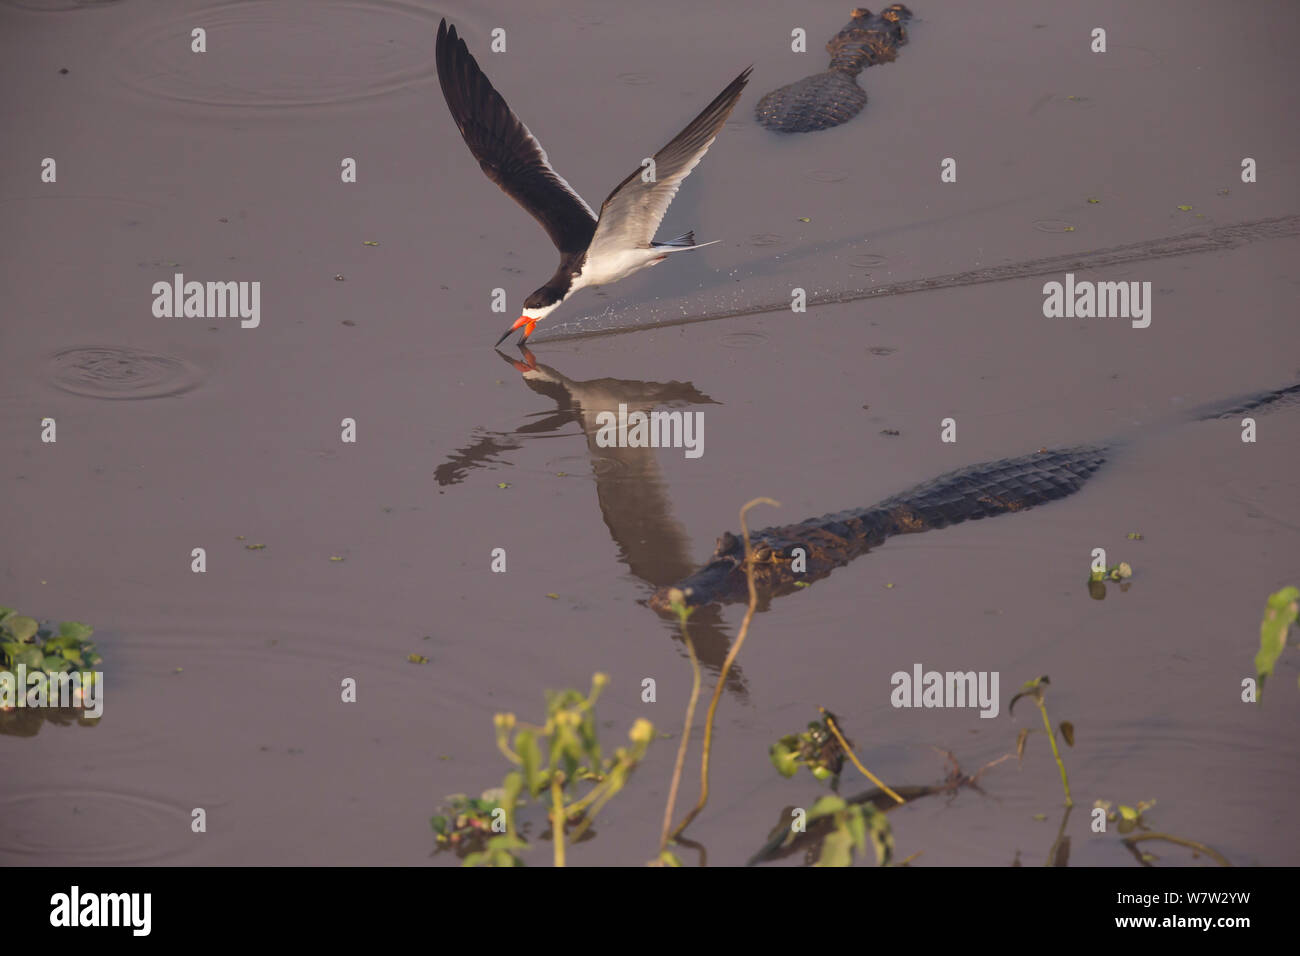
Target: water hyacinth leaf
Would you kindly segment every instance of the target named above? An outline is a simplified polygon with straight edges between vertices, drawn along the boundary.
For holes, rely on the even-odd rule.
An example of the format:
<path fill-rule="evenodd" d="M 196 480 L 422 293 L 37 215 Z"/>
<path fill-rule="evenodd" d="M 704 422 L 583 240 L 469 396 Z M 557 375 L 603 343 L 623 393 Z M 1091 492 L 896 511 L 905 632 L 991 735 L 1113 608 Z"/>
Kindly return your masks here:
<path fill-rule="evenodd" d="M 32 618 L 19 615 L 14 615 L 6 618 L 1 626 L 7 631 L 14 641 L 21 642 L 28 642 L 35 636 L 39 628 L 38 622 Z"/>
<path fill-rule="evenodd" d="M 19 643 L 8 643 L 2 645 L 13 668 L 23 665 L 29 671 L 40 670 L 44 654 L 36 645 Z"/>
<path fill-rule="evenodd" d="M 93 629 L 82 623 L 74 621 L 61 622 L 59 629 L 59 637 L 70 639 L 76 641 L 84 641 L 90 637 L 93 633 Z"/>

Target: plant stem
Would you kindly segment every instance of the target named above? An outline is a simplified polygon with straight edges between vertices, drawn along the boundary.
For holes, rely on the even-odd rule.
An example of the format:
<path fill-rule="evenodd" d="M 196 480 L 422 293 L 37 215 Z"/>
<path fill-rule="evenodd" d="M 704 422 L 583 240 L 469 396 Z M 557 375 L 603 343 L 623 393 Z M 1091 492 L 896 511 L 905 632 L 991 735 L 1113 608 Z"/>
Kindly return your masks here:
<path fill-rule="evenodd" d="M 1148 833 L 1130 837 L 1126 837 L 1123 841 L 1144 865 L 1150 865 L 1147 861 L 1143 860 L 1135 845 L 1139 842 L 1151 840 L 1162 840 L 1193 849 L 1204 853 L 1212 858 L 1223 867 L 1231 867 L 1231 863 L 1221 854 L 1200 842 L 1163 833 Z"/>
<path fill-rule="evenodd" d="M 703 744 L 700 797 L 696 805 L 677 826 L 672 834 L 674 838 L 681 834 L 708 802 L 708 774 L 713 727 L 717 706 L 729 672 L 744 643 L 751 620 L 756 610 L 757 596 L 753 573 L 752 553 L 746 515 L 750 508 L 761 503 L 779 507 L 779 503 L 769 498 L 761 497 L 749 501 L 740 509 L 740 520 L 744 537 L 745 561 L 749 598 L 746 613 L 736 639 L 725 660 L 707 712 Z"/>
<path fill-rule="evenodd" d="M 897 793 L 868 770 L 858 759 L 852 749 L 839 730 L 834 720 L 827 712 L 825 708 L 821 706 L 820 710 L 823 715 L 827 725 L 843 748 L 856 768 L 867 777 L 885 793 L 899 804 L 906 802 Z"/>
<path fill-rule="evenodd" d="M 1036 696 L 1036 701 L 1042 714 L 1050 745 L 1061 776 L 1065 795 L 1065 807 L 1073 807 L 1067 775 L 1057 744 L 1055 734 L 1049 720 L 1046 708 L 1041 696 Z"/>
<path fill-rule="evenodd" d="M 683 735 L 679 746 L 665 811 L 659 851 L 663 853 L 669 841 L 673 813 L 693 723 L 693 717 L 698 700 L 701 684 L 701 674 L 697 656 L 688 629 L 684 616 L 680 622 L 683 639 L 686 645 L 693 670 L 693 685 L 685 716 Z"/>
<path fill-rule="evenodd" d="M 557 770 L 551 774 L 551 791 L 553 806 L 551 815 L 554 852 L 554 865 L 558 867 L 565 867 L 565 835 L 564 831 L 566 819 L 563 807 L 563 799 L 561 779 L 563 774 Z"/>

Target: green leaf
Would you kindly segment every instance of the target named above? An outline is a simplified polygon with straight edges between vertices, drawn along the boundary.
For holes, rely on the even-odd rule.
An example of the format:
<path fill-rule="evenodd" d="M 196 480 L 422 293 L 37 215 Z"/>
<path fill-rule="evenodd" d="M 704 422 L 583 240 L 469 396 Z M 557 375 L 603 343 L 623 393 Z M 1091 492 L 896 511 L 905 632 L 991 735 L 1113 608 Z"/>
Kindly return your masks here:
<path fill-rule="evenodd" d="M 1118 809 L 1124 820 L 1131 821 L 1136 821 L 1140 815 L 1134 808 L 1123 805 L 1119 805 Z"/>
<path fill-rule="evenodd" d="M 821 853 L 816 866 L 821 867 L 847 867 L 851 865 L 852 859 L 852 847 L 853 839 L 846 827 L 840 826 L 824 839 Z"/>
<path fill-rule="evenodd" d="M 815 804 L 808 810 L 807 822 L 811 822 L 844 810 L 848 805 L 844 799 L 835 795 L 825 795 L 817 800 Z"/>
<path fill-rule="evenodd" d="M 878 865 L 887 865 L 892 857 L 894 849 L 894 840 L 890 823 L 885 813 L 870 804 L 865 804 L 862 808 L 866 815 Z"/>
<path fill-rule="evenodd" d="M 4 651 L 12 666 L 15 670 L 20 664 L 27 666 L 28 671 L 39 670 L 43 659 L 43 653 L 40 648 L 32 644 L 18 643 L 6 643 L 0 646 Z"/>
<path fill-rule="evenodd" d="M 93 629 L 82 623 L 74 621 L 65 621 L 60 624 L 59 633 L 59 638 L 68 638 L 77 641 L 83 641 L 89 638 L 93 633 Z"/>
<path fill-rule="evenodd" d="M 861 806 L 854 806 L 849 808 L 846 822 L 848 831 L 851 836 L 854 849 L 859 853 L 866 852 L 867 824 Z"/>
<path fill-rule="evenodd" d="M 506 834 L 499 834 L 489 839 L 486 844 L 486 847 L 491 850 L 503 850 L 524 849 L 528 849 L 528 843 L 516 835 Z"/>
<path fill-rule="evenodd" d="M 433 830 L 440 835 L 446 835 L 448 827 L 448 819 L 446 816 L 438 815 L 431 818 L 430 823 Z"/>
<path fill-rule="evenodd" d="M 32 618 L 23 616 L 10 616 L 5 619 L 3 626 L 16 642 L 28 642 L 35 636 L 39 628 L 38 622 Z"/>
<path fill-rule="evenodd" d="M 541 752 L 534 733 L 528 730 L 523 730 L 516 735 L 515 748 L 522 760 L 523 778 L 526 783 L 531 796 L 535 797 L 542 791 L 544 780 L 541 770 Z"/>
<path fill-rule="evenodd" d="M 794 736 L 788 736 L 783 738 L 770 748 L 770 757 L 774 766 L 782 776 L 788 778 L 794 776 L 798 769 L 799 765 L 796 754 L 797 740 Z"/>
<path fill-rule="evenodd" d="M 1275 664 L 1285 646 L 1288 629 L 1296 621 L 1300 590 L 1293 586 L 1284 588 L 1269 596 L 1263 620 L 1260 626 L 1260 649 L 1255 658 L 1255 665 L 1262 695 L 1263 684 L 1273 673 Z"/>

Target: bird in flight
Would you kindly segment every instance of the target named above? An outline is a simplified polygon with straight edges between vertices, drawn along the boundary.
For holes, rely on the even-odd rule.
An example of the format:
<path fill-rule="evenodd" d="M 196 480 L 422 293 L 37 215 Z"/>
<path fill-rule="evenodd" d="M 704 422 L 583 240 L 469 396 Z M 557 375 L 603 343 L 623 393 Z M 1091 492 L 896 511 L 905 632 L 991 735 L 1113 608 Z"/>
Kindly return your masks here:
<path fill-rule="evenodd" d="M 554 275 L 525 300 L 521 315 L 495 344 L 522 327 L 521 344 L 533 333 L 535 325 L 581 288 L 612 283 L 679 253 L 714 243 L 696 243 L 693 232 L 663 243 L 652 239 L 681 184 L 709 149 L 742 93 L 753 67 L 745 69 L 684 129 L 654 156 L 652 168 L 638 167 L 607 196 L 598 215 L 552 167 L 540 143 L 497 93 L 454 27 L 442 20 L 437 34 L 436 57 L 439 82 L 454 121 L 485 174 L 540 223 L 560 252 L 561 262 Z"/>

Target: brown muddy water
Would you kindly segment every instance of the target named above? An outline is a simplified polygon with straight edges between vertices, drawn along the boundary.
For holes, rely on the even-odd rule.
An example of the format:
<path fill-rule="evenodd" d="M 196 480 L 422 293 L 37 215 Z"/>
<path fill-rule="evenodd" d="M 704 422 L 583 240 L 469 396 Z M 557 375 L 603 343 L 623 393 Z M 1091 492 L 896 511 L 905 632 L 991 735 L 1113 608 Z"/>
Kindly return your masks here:
<path fill-rule="evenodd" d="M 1267 594 L 1300 580 L 1300 411 L 1260 415 L 1253 445 L 1236 420 L 1184 423 L 1193 406 L 1298 381 L 1297 9 L 1292 3 L 968 3 L 922 0 L 899 60 L 863 72 L 867 109 L 842 128 L 783 139 L 752 120 L 760 94 L 826 67 L 821 46 L 846 20 L 845 3 L 658 3 L 655 14 L 608 3 L 4 1 L 0 6 L 3 329 L 0 605 L 95 626 L 106 682 L 102 720 L 0 738 L 0 864 L 441 864 L 428 822 L 446 795 L 498 786 L 506 767 L 492 740 L 494 712 L 541 718 L 544 691 L 612 676 L 598 709 L 607 749 L 641 716 L 666 734 L 570 859 L 580 865 L 639 864 L 654 856 L 691 673 L 673 626 L 640 603 L 705 560 L 746 499 L 767 494 L 783 505 L 753 512 L 756 527 L 869 504 L 954 467 L 1117 436 L 1124 449 L 1075 496 L 1030 512 L 897 539 L 758 614 L 718 714 L 712 801 L 689 831 L 714 865 L 743 863 L 789 806 L 809 806 L 823 790 L 805 773 L 786 781 L 769 764 L 769 744 L 833 709 L 870 769 L 894 785 L 940 782 L 947 748 L 971 771 L 1013 749 L 1019 728 L 1041 726 L 1033 706 L 1005 707 L 1021 681 L 1048 673 L 1051 716 L 1074 722 L 1070 864 L 1137 866 L 1116 835 L 1089 832 L 1091 802 L 1153 800 L 1152 828 L 1206 843 L 1240 866 L 1300 863 L 1297 652 L 1285 652 L 1264 708 L 1240 703 Z M 594 204 L 752 61 L 755 75 L 731 122 L 677 197 L 659 233 L 723 242 L 566 304 L 533 338 L 536 369 L 506 364 L 489 346 L 509 320 L 489 307 L 498 286 L 514 309 L 555 267 L 547 237 L 479 171 L 449 118 L 434 75 L 433 34 L 445 14 L 569 181 Z M 1024 756 L 989 769 L 980 792 L 921 801 L 891 814 L 898 854 L 922 865 L 1042 863 L 1060 826 L 1061 784 L 1042 734 Z M 1064 280 L 1071 257 L 1150 242 L 1148 251 L 1080 261 L 1077 279 L 1150 283 L 1153 321 L 1043 317 L 1043 282 Z M 598 447 L 593 414 L 618 405 L 703 412 L 704 454 Z M 924 668 L 999 672 L 1002 711 L 892 708 L 890 674 Z M 154 317 L 152 284 L 181 272 L 187 280 L 261 282 L 260 320 Z M 734 604 L 698 618 L 707 693 L 744 610 Z M 1094 547 L 1135 567 L 1130 588 L 1091 600 L 1085 577 Z M 863 292 L 964 272 L 972 281 L 864 300 Z M 1161 865 L 1207 865 L 1179 847 L 1158 847 Z M 771 311 L 799 287 L 828 304 Z M 697 756 L 691 755 L 680 810 L 695 799 Z M 792 28 L 806 28 L 811 53 L 790 52 Z M 507 52 L 487 53 L 493 27 L 506 29 Z M 190 53 L 192 28 L 207 29 L 207 53 Z M 1095 27 L 1107 29 L 1108 53 L 1089 51 Z M 344 158 L 357 160 L 358 182 L 339 182 Z M 506 549 L 507 573 L 490 572 L 492 549 Z M 939 441 L 943 418 L 957 420 L 957 442 Z M 535 839 L 529 862 L 549 863 L 549 845 Z M 339 701 L 346 677 L 358 681 L 357 703 Z M 342 419 L 356 419 L 357 442 L 340 442 Z M 208 832 L 191 833 L 191 810 L 202 807 Z M 57 421 L 57 443 L 40 441 L 45 417 Z"/>

